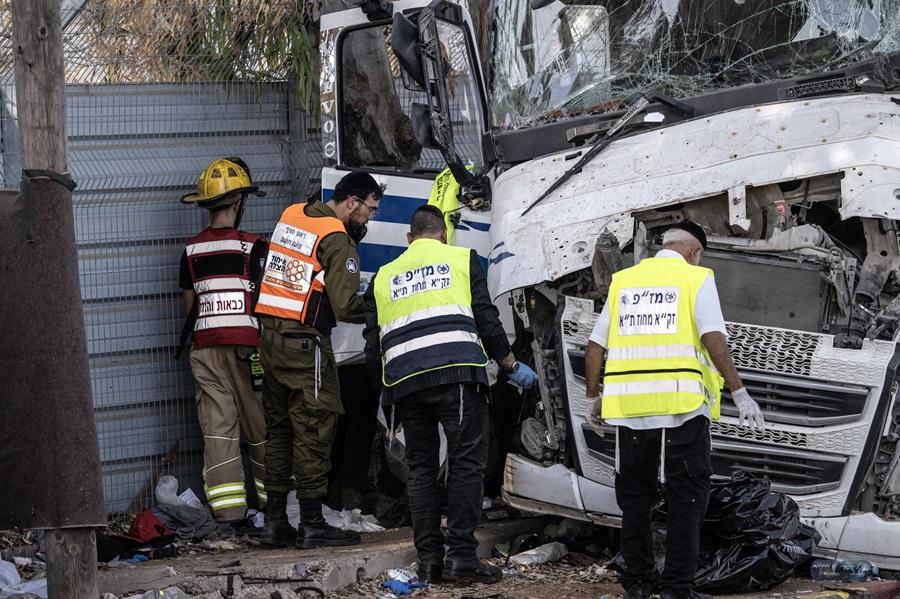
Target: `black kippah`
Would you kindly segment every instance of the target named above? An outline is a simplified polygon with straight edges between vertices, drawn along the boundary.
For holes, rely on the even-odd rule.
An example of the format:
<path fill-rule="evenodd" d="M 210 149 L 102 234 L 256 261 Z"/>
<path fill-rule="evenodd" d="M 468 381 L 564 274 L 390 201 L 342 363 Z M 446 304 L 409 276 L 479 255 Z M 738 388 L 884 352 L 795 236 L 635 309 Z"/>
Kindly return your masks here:
<path fill-rule="evenodd" d="M 704 250 L 707 248 L 707 237 L 702 227 L 694 222 L 688 221 L 682 221 L 671 226 L 670 229 L 680 229 L 689 233 L 699 241 Z"/>

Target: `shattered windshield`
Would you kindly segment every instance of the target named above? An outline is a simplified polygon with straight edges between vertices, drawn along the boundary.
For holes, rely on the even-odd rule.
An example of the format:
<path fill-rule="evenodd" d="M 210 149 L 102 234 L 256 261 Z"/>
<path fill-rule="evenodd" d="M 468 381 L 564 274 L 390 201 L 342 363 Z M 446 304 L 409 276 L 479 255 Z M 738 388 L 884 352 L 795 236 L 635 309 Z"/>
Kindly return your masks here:
<path fill-rule="evenodd" d="M 495 0 L 496 35 L 493 70 L 492 111 L 495 126 L 512 130 L 587 112 L 600 113 L 620 108 L 624 101 L 654 89 L 674 97 L 686 97 L 732 87 L 840 67 L 870 57 L 900 49 L 900 0 L 640 0 L 543 0 L 535 10 L 524 0 Z"/>

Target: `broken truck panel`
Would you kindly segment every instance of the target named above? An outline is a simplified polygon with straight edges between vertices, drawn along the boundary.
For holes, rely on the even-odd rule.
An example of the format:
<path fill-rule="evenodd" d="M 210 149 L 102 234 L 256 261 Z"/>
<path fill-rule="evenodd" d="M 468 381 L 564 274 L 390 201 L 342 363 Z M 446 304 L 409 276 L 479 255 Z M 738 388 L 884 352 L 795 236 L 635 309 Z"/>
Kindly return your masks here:
<path fill-rule="evenodd" d="M 611 274 L 658 249 L 659 233 L 684 218 L 703 224 L 710 236 L 705 264 L 714 269 L 736 364 L 768 421 L 765 434 L 740 428 L 726 391 L 722 418 L 711 427 L 715 476 L 746 470 L 768 478 L 774 489 L 789 493 L 823 536 L 821 552 L 863 556 L 884 567 L 900 569 L 900 535 L 894 534 L 900 512 L 900 412 L 896 402 L 900 305 L 900 247 L 898 243 L 900 107 L 891 92 L 900 89 L 900 61 L 895 0 L 877 5 L 819 0 L 755 3 L 633 1 L 612 9 L 602 3 L 543 2 L 534 10 L 518 0 L 494 2 L 497 41 L 491 92 L 486 98 L 473 24 L 468 3 L 433 5 L 446 80 L 436 96 L 449 99 L 452 151 L 490 184 L 487 203 L 463 197 L 456 243 L 477 248 L 488 266 L 489 286 L 499 305 L 512 305 L 517 335 L 541 378 L 538 391 L 524 397 L 519 445 L 504 466 L 504 497 L 516 508 L 616 525 L 620 514 L 613 489 L 614 429 L 599 437 L 585 424 L 584 351 L 591 328 L 607 297 Z M 408 56 L 398 62 L 391 46 L 393 15 L 401 11 L 412 27 L 429 0 L 395 1 L 391 16 L 373 17 L 356 8 L 323 16 L 323 146 L 329 165 L 323 175 L 324 193 L 344 168 L 364 168 L 390 187 L 361 250 L 364 271 L 372 272 L 405 246 L 405 221 L 451 153 L 427 130 L 434 101 L 418 86 Z M 636 95 L 645 97 L 611 143 L 540 202 L 535 201 L 610 130 Z M 382 89 L 376 106 L 367 88 Z"/>

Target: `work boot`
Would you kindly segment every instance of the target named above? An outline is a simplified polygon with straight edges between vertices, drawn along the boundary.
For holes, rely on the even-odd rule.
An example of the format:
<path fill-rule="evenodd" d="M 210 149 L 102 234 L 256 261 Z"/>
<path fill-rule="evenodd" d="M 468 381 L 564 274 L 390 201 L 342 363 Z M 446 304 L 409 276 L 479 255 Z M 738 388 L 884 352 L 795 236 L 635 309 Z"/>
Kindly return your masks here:
<path fill-rule="evenodd" d="M 443 579 L 453 582 L 462 584 L 477 583 L 491 584 L 499 582 L 502 577 L 502 570 L 495 566 L 481 562 L 477 559 L 471 562 L 459 562 L 448 560 L 445 565 L 443 575 Z"/>
<path fill-rule="evenodd" d="M 266 512 L 265 523 L 260 536 L 260 543 L 265 546 L 278 548 L 291 546 L 293 542 L 296 532 L 290 524 L 286 515 L 287 497 L 287 492 L 269 491 Z"/>
<path fill-rule="evenodd" d="M 339 546 L 354 545 L 360 543 L 361 539 L 359 534 L 353 531 L 346 531 L 327 524 L 322 513 L 322 502 L 318 500 L 306 499 L 299 500 L 300 508 L 300 524 L 298 528 L 295 544 L 297 548 L 307 549 L 323 546 Z"/>
<path fill-rule="evenodd" d="M 626 590 L 625 595 L 626 599 L 650 599 L 654 585 L 644 581 L 638 581 L 631 584 Z"/>
<path fill-rule="evenodd" d="M 419 563 L 416 570 L 417 577 L 421 583 L 438 583 L 442 581 L 443 563 Z"/>

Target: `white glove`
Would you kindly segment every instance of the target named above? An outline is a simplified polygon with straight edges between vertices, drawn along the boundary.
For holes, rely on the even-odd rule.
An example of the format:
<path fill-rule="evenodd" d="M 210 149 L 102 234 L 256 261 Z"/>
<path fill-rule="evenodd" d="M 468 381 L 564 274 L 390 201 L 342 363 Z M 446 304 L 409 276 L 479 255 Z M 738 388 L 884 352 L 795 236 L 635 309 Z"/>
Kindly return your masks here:
<path fill-rule="evenodd" d="M 739 412 L 739 423 L 743 426 L 747 426 L 756 432 L 764 432 L 765 428 L 765 424 L 761 410 L 757 402 L 752 399 L 744 387 L 732 392 L 733 401 Z"/>
<path fill-rule="evenodd" d="M 602 403 L 602 396 L 587 397 L 588 407 L 588 412 L 586 416 L 587 421 L 590 427 L 598 436 L 603 437 L 604 433 L 602 429 L 601 411 Z"/>

